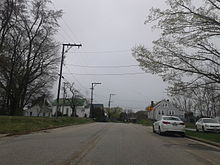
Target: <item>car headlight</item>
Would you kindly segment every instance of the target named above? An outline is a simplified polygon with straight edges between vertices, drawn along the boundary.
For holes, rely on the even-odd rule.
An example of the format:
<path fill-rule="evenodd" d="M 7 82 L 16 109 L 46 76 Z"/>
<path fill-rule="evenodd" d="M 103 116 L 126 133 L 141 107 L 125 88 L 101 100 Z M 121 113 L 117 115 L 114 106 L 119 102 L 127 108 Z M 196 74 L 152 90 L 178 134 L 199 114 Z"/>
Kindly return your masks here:
<path fill-rule="evenodd" d="M 210 126 L 206 124 L 203 126 L 208 127 Z"/>

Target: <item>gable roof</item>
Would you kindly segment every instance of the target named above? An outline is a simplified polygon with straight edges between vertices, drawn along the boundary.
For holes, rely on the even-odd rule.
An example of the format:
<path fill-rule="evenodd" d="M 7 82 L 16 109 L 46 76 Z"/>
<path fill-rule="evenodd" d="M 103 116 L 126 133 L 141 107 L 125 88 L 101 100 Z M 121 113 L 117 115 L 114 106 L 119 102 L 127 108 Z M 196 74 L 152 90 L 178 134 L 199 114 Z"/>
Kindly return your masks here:
<path fill-rule="evenodd" d="M 32 107 L 36 105 L 43 106 L 51 106 L 51 103 L 45 95 L 44 95 L 40 97 L 39 97 L 32 101 L 31 106 Z"/>

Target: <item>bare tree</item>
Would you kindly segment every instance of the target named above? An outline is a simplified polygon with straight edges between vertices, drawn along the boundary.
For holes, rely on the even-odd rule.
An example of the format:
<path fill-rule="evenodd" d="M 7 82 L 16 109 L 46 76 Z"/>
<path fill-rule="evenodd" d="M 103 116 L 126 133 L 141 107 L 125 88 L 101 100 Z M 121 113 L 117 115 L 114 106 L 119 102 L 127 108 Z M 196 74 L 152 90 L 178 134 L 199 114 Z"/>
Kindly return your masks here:
<path fill-rule="evenodd" d="M 197 85 L 203 85 L 215 83 L 220 84 L 220 52 L 218 47 L 220 31 L 220 0 L 166 0 L 170 8 L 165 10 L 155 9 L 151 9 L 151 13 L 146 21 L 146 24 L 157 20 L 157 25 L 153 28 L 158 28 L 162 30 L 161 38 L 153 42 L 154 46 L 151 51 L 143 46 L 139 46 L 133 49 L 133 56 L 136 58 L 143 70 L 151 73 L 160 75 L 164 81 L 168 81 L 173 84 L 176 83 L 184 82 L 184 85 L 190 86 Z M 203 79 L 209 80 L 204 83 Z"/>
<path fill-rule="evenodd" d="M 218 88 L 218 86 L 213 84 L 208 84 L 205 86 L 198 86 L 195 88 L 185 88 L 173 87 L 169 87 L 168 93 L 169 91 L 170 96 L 176 105 L 178 105 L 178 107 L 186 112 L 187 110 L 188 112 L 190 111 L 194 113 L 197 113 L 197 115 L 202 116 L 216 116 L 216 113 L 217 107 L 219 103 L 219 98 L 220 94 Z M 205 81 L 204 84 L 206 83 Z M 198 113 L 199 111 L 199 115 Z"/>
<path fill-rule="evenodd" d="M 74 86 L 74 83 L 70 84 L 69 85 L 68 83 L 67 88 L 69 88 L 69 92 L 70 90 L 72 97 L 71 95 L 71 99 L 69 99 L 69 101 L 72 111 L 72 115 L 71 116 L 75 117 L 78 115 L 76 113 L 77 99 L 79 99 L 79 94 L 78 96 L 79 92 Z"/>
<path fill-rule="evenodd" d="M 5 104 L 10 115 L 17 115 L 22 114 L 23 107 L 28 104 L 31 100 L 43 95 L 51 87 L 56 75 L 57 63 L 59 60 L 57 53 L 59 48 L 53 38 L 59 26 L 57 20 L 61 17 L 62 13 L 61 11 L 50 10 L 47 6 L 50 0 L 29 0 L 24 2 L 23 0 L 6 0 L 5 3 L 1 4 L 0 17 L 1 22 L 4 26 L 0 30 L 1 39 L 0 48 L 0 58 L 4 60 L 0 65 L 0 87 L 5 91 L 7 99 Z M 5 13 L 4 8 L 10 11 Z"/>

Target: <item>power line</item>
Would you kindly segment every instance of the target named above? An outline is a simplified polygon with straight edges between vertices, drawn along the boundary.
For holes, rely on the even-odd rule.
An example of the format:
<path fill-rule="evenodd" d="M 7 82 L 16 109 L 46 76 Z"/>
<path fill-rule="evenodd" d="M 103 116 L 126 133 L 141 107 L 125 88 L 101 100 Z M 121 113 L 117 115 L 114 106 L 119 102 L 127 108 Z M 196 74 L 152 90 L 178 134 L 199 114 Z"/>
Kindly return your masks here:
<path fill-rule="evenodd" d="M 106 50 L 102 51 L 84 51 L 76 52 L 80 54 L 81 53 L 87 54 L 85 53 L 91 54 L 95 54 L 102 53 L 100 54 L 109 53 L 128 53 L 132 51 L 130 50 Z"/>
<path fill-rule="evenodd" d="M 81 90 L 78 91 L 79 95 L 80 95 L 85 98 L 87 97 L 79 91 Z M 68 82 L 66 83 L 71 84 L 70 80 L 69 82 L 66 78 L 64 78 L 65 82 Z"/>
<path fill-rule="evenodd" d="M 67 23 L 63 18 L 62 16 L 61 19 L 63 22 L 65 26 L 66 26 L 70 33 L 72 33 L 73 36 L 78 40 L 77 36 L 75 34 L 68 24 Z M 64 29 L 60 28 L 64 33 L 68 39 L 74 40 L 73 39 L 71 36 L 71 35 L 68 34 Z M 52 5 L 55 10 L 58 11 L 54 4 L 54 2 L 52 2 Z M 61 34 L 60 35 L 64 38 Z"/>
<path fill-rule="evenodd" d="M 70 74 L 79 75 L 83 75 L 81 76 L 85 75 L 86 77 L 86 75 L 101 76 L 115 76 L 113 75 L 117 76 L 118 74 L 118 76 L 127 75 L 136 75 L 145 74 L 145 72 L 138 72 L 134 73 L 118 73 L 114 74 L 116 73 L 102 74 L 92 74 L 94 73 L 88 74 L 84 74 L 76 73 L 72 73 Z M 67 74 L 69 73 L 65 73 L 63 74 Z"/>
<path fill-rule="evenodd" d="M 123 68 L 132 67 L 136 67 L 140 65 L 117 65 L 113 66 L 115 65 L 103 66 L 94 66 L 82 65 L 68 64 L 64 64 L 67 65 L 74 66 L 75 67 L 90 68 Z"/>
<path fill-rule="evenodd" d="M 76 80 L 79 85 L 80 87 L 81 85 L 81 89 L 82 87 L 85 91 L 86 93 L 88 90 L 85 86 L 81 84 L 79 80 L 75 77 L 73 73 L 71 73 L 70 69 L 66 66 L 64 66 L 72 77 L 72 78 Z M 64 72 L 64 74 L 65 74 L 65 73 Z"/>

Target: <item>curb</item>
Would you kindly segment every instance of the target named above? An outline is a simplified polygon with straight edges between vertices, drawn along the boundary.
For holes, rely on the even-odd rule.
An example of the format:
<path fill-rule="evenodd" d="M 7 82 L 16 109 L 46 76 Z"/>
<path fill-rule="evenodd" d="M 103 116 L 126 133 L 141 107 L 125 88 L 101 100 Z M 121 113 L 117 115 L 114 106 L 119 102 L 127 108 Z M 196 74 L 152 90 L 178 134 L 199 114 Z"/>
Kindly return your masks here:
<path fill-rule="evenodd" d="M 37 132 L 49 130 L 54 129 L 66 127 L 73 126 L 81 125 L 86 124 L 90 124 L 95 122 L 92 122 L 90 123 L 77 124 L 69 125 L 57 126 L 46 128 L 39 129 L 35 130 L 31 130 L 19 132 L 13 133 L 4 134 L 0 134 L 0 139 L 6 137 L 20 135 L 25 135 Z"/>
<path fill-rule="evenodd" d="M 0 138 L 2 138 L 8 136 L 8 134 L 0 134 Z"/>
<path fill-rule="evenodd" d="M 213 141 L 206 140 L 199 138 L 186 135 L 185 137 L 187 138 L 201 142 L 211 145 L 216 146 L 214 147 L 219 147 L 220 149 L 220 143 L 212 142 Z"/>

